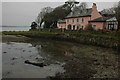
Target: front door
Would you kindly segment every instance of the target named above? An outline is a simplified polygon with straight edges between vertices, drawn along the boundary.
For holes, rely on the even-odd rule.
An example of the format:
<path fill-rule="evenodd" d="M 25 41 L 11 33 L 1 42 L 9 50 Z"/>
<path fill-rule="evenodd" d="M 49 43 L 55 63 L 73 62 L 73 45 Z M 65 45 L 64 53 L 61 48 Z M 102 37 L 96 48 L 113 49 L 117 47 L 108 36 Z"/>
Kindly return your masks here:
<path fill-rule="evenodd" d="M 75 30 L 75 25 L 73 25 L 73 30 Z"/>
<path fill-rule="evenodd" d="M 71 27 L 73 26 L 69 25 L 68 26 L 68 30 L 69 30 L 73 29 Z"/>

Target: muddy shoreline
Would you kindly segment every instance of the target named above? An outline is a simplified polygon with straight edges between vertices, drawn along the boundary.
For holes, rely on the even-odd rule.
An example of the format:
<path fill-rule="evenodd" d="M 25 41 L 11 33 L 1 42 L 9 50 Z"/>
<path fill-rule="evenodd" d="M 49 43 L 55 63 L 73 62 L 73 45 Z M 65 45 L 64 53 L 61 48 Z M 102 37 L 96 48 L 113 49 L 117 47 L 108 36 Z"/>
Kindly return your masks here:
<path fill-rule="evenodd" d="M 9 39 L 12 38 L 16 38 L 17 39 L 18 37 L 18 41 L 21 40 L 31 39 L 29 38 L 34 39 L 48 39 L 60 41 L 67 41 L 75 43 L 83 44 L 87 45 L 91 45 L 105 48 L 111 48 L 117 50 L 119 53 L 120 47 L 120 41 L 118 40 L 113 39 L 111 38 L 101 37 L 97 36 L 99 37 L 96 36 L 96 37 L 84 35 L 77 35 L 63 34 L 47 34 L 41 33 L 43 34 L 3 34 L 3 40 L 7 40 L 7 38 L 10 40 L 15 40 L 13 39 Z"/>
<path fill-rule="evenodd" d="M 2 39 L 2 42 L 6 42 L 17 41 L 23 41 L 31 39 L 28 37 L 26 37 L 22 35 L 7 35 L 1 34 L 3 35 L 0 35 Z"/>
<path fill-rule="evenodd" d="M 58 40 L 56 44 L 54 41 L 50 40 L 44 41 L 43 39 L 43 43 L 40 43 L 43 49 L 44 50 L 50 52 L 51 50 L 53 54 L 54 53 L 55 54 L 50 56 L 54 57 L 53 61 L 56 60 L 60 61 L 67 63 L 64 65 L 63 66 L 66 71 L 67 72 L 61 73 L 57 73 L 56 76 L 49 76 L 49 78 L 117 78 L 115 79 L 119 78 L 119 71 L 118 73 L 119 67 L 119 57 L 118 52 L 115 51 L 115 52 L 111 49 L 106 48 L 94 47 L 94 46 L 90 48 L 86 46 L 87 47 L 79 47 L 78 44 L 74 43 L 78 46 L 77 49 L 75 45 L 75 48 L 74 45 L 69 46 L 69 44 L 66 48 L 66 45 L 62 46 L 63 42 L 62 44 L 58 44 L 59 42 Z M 2 38 L 3 42 L 24 42 L 31 43 L 35 46 L 38 45 L 37 40 L 38 40 L 39 43 L 39 39 L 35 40 L 37 39 L 34 39 L 20 35 L 2 35 Z M 48 41 L 52 41 L 55 45 L 52 46 L 50 42 L 48 45 Z M 61 51 L 62 49 L 66 49 L 65 51 Z M 55 51 L 60 51 L 59 53 Z M 62 61 L 61 58 L 61 54 L 63 58 L 62 57 Z M 39 58 L 34 57 L 34 58 L 39 59 Z M 58 58 L 55 58 L 56 56 Z M 52 48 L 53 47 L 55 48 Z"/>

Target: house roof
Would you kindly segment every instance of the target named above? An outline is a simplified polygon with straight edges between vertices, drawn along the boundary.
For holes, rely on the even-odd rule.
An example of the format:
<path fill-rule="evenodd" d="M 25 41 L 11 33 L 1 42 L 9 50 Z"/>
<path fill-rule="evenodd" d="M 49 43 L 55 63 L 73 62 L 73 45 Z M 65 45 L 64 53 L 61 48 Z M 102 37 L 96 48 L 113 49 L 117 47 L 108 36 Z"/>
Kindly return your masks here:
<path fill-rule="evenodd" d="M 99 17 L 101 18 L 97 18 L 93 20 L 88 21 L 90 22 L 107 22 L 105 21 L 111 18 L 109 17 Z"/>
<path fill-rule="evenodd" d="M 99 17 L 101 18 L 97 18 L 93 20 L 88 21 L 90 22 L 100 22 L 113 21 L 117 21 L 116 17 Z"/>
<path fill-rule="evenodd" d="M 75 9 L 65 18 L 71 18 L 80 17 L 91 16 L 92 10 L 92 8 L 82 9 L 82 11 L 79 7 L 75 7 Z"/>
<path fill-rule="evenodd" d="M 66 23 L 66 21 L 64 20 L 59 20 L 58 23 Z"/>
<path fill-rule="evenodd" d="M 117 21 L 116 17 L 113 17 L 111 18 L 105 21 Z"/>

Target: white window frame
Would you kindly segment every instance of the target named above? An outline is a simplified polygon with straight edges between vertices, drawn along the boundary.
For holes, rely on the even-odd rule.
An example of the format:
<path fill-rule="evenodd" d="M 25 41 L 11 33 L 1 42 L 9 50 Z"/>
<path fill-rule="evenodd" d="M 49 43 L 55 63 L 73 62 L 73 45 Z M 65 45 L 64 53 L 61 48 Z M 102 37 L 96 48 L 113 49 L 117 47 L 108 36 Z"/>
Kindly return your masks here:
<path fill-rule="evenodd" d="M 95 31 L 96 29 L 96 25 L 92 25 L 92 27 Z"/>

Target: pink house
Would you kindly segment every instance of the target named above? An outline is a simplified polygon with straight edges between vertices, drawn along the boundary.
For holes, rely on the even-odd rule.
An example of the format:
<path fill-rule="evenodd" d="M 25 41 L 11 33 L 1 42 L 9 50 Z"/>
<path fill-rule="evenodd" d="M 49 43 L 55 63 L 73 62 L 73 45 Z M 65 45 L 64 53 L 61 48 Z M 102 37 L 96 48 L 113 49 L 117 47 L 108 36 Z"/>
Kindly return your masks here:
<path fill-rule="evenodd" d="M 66 21 L 64 20 L 59 20 L 57 24 L 58 28 L 66 28 Z"/>
<path fill-rule="evenodd" d="M 85 29 L 90 23 L 92 27 L 94 30 L 98 30 L 102 29 L 100 30 L 104 29 L 115 30 L 118 28 L 117 25 L 118 23 L 116 18 L 112 16 L 106 16 L 108 15 L 112 15 L 110 14 L 114 15 L 114 13 L 108 12 L 107 13 L 103 11 L 99 12 L 98 13 L 97 7 L 95 3 L 94 2 L 92 8 L 82 9 L 82 10 L 78 8 L 80 7 L 75 7 L 73 11 L 67 16 L 64 18 L 64 20 L 57 21 L 59 22 L 57 24 L 58 28 L 62 28 L 70 30 L 74 30 Z"/>
<path fill-rule="evenodd" d="M 89 24 L 92 24 L 92 28 L 95 30 L 109 29 L 110 30 L 115 30 L 119 27 L 117 26 L 118 24 L 117 19 L 114 17 L 99 17 L 101 18 L 97 18 L 93 20 L 91 20 L 90 19 Z"/>
<path fill-rule="evenodd" d="M 82 9 L 82 10 L 78 8 L 80 7 L 75 7 L 75 11 L 74 9 L 68 16 L 66 16 L 64 20 L 57 21 L 59 22 L 57 24 L 58 28 L 63 28 L 71 30 L 78 30 L 82 28 L 82 29 L 86 29 L 85 28 L 89 23 L 90 20 L 94 20 L 94 19 L 102 17 L 99 12 L 98 13 L 97 7 L 95 3 L 94 2 L 92 8 Z"/>

